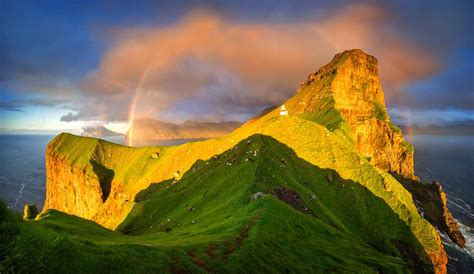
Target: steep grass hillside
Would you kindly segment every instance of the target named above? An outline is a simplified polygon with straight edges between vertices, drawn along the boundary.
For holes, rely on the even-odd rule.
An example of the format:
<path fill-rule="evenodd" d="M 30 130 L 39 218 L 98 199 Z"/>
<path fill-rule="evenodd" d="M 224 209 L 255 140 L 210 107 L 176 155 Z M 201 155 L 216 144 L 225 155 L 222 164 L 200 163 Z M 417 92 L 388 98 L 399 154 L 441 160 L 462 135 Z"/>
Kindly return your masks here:
<path fill-rule="evenodd" d="M 206 161 L 198 161 L 178 180 L 172 179 L 152 184 L 136 195 L 134 208 L 116 231 L 109 231 L 92 222 L 49 209 L 39 217 L 39 221 L 22 222 L 2 210 L 2 235 L 9 238 L 2 247 L 3 270 L 27 270 L 55 272 L 86 271 L 103 272 L 128 271 L 259 272 L 285 271 L 310 272 L 372 272 L 399 273 L 411 271 L 433 272 L 430 260 L 423 246 L 406 223 L 385 201 L 357 182 L 343 178 L 334 170 L 320 168 L 300 158 L 287 146 L 268 136 L 254 135 Z"/>

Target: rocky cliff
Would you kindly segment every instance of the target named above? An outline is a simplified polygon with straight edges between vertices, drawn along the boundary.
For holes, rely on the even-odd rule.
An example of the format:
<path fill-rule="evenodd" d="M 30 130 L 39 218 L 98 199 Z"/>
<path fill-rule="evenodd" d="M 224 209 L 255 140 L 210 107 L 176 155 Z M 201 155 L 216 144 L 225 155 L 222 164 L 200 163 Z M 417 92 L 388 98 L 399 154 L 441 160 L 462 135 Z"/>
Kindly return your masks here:
<path fill-rule="evenodd" d="M 46 153 L 46 169 L 47 173 L 46 184 L 46 198 L 44 208 L 55 209 L 84 218 L 93 220 L 97 212 L 103 205 L 107 199 L 110 192 L 112 180 L 115 172 L 103 166 L 103 162 L 100 158 L 103 156 L 100 150 L 101 146 L 98 145 L 91 149 L 84 144 L 76 146 L 65 139 L 61 139 L 62 145 L 67 146 L 80 154 L 83 152 L 85 160 L 81 161 L 75 158 L 76 161 L 71 162 L 71 158 L 74 154 L 62 154 L 61 152 L 64 147 L 56 143 L 52 142 L 47 146 Z"/>
<path fill-rule="evenodd" d="M 222 122 L 218 123 L 204 122 L 188 121 L 179 124 L 169 123 L 151 119 L 135 120 L 132 127 L 133 132 L 133 140 L 158 140 L 181 139 L 203 139 L 219 137 L 229 133 L 239 127 L 242 123 L 238 122 Z M 129 138 L 129 132 L 126 137 Z"/>
<path fill-rule="evenodd" d="M 307 80 L 302 83 L 296 95 L 284 103 L 291 115 L 299 115 L 323 124 L 332 130 L 340 129 L 347 139 L 355 144 L 358 151 L 372 163 L 378 167 L 391 172 L 400 174 L 406 177 L 412 178 L 414 173 L 413 158 L 413 147 L 405 141 L 400 129 L 392 124 L 385 108 L 384 94 L 378 72 L 378 59 L 358 49 L 354 49 L 336 55 L 331 62 L 308 76 Z M 351 130 L 345 129 L 344 123 L 349 126 Z"/>
<path fill-rule="evenodd" d="M 452 241 L 462 248 L 465 248 L 466 244 L 466 240 L 460 230 L 458 223 L 455 221 L 447 207 L 447 201 L 446 196 L 439 182 L 434 182 L 430 184 L 422 183 L 418 181 L 405 178 L 398 177 L 398 179 L 407 190 L 411 193 L 420 213 L 428 220 L 440 230 L 447 234 Z"/>

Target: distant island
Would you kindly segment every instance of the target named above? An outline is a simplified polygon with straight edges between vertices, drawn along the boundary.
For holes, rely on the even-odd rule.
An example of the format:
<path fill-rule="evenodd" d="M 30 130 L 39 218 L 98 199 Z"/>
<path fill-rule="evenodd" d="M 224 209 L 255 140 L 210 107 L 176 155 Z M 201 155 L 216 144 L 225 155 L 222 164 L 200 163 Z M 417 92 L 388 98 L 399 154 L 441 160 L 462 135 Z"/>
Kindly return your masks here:
<path fill-rule="evenodd" d="M 474 135 L 474 123 L 470 122 L 464 123 L 459 123 L 444 125 L 428 125 L 424 126 L 412 125 L 413 126 L 404 125 L 400 126 L 404 134 L 413 135 Z"/>
<path fill-rule="evenodd" d="M 243 123 L 234 121 L 224 122 L 210 122 L 188 121 L 178 124 L 160 121 L 153 119 L 143 119 L 134 121 L 132 125 L 133 135 L 133 139 L 138 141 L 149 140 L 160 140 L 183 139 L 204 139 L 220 137 L 229 133 L 239 127 Z M 129 139 L 130 128 L 126 135 L 126 139 Z"/>
<path fill-rule="evenodd" d="M 108 137 L 119 136 L 123 136 L 124 134 L 113 131 L 108 129 L 104 126 L 92 126 L 88 127 L 84 127 L 82 130 L 81 136 L 88 137 Z"/>

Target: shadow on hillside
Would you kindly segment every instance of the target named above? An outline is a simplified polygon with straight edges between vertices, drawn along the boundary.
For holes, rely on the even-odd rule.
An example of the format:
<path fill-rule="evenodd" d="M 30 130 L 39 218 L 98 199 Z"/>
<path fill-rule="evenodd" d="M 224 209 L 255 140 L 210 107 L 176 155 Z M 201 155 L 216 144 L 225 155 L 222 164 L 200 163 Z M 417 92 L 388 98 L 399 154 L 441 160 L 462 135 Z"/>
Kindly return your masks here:
<path fill-rule="evenodd" d="M 93 171 L 97 176 L 99 180 L 102 194 L 102 199 L 104 203 L 107 199 L 110 193 L 111 189 L 111 183 L 115 175 L 115 172 L 111 169 L 106 168 L 95 160 L 91 159 L 90 163 L 93 167 Z"/>
<path fill-rule="evenodd" d="M 161 203 L 167 203 L 167 194 L 184 192 L 182 199 L 187 201 L 192 198 L 200 211 L 213 210 L 211 199 L 218 200 L 214 195 L 202 195 L 203 189 L 207 191 L 221 187 L 225 182 L 210 179 L 217 174 L 228 177 L 228 182 L 238 183 L 239 175 L 232 177 L 231 169 L 243 164 L 263 165 L 256 174 L 253 186 L 240 186 L 250 188 L 252 194 L 260 192 L 286 204 L 299 212 L 305 213 L 302 218 L 316 218 L 344 233 L 352 234 L 363 240 L 382 254 L 397 256 L 396 252 L 404 257 L 408 267 L 417 273 L 432 272 L 431 266 L 427 265 L 429 258 L 423 247 L 406 223 L 388 206 L 384 200 L 376 196 L 364 186 L 351 180 L 342 179 L 337 171 L 318 167 L 298 157 L 294 151 L 286 145 L 269 136 L 257 134 L 249 137 L 230 149 L 206 161 L 198 160 L 183 176 L 179 183 L 172 185 L 170 180 L 152 184 L 137 194 L 135 200 L 136 204 L 124 222 L 119 227 L 124 234 L 135 233 L 135 223 L 153 219 L 160 215 L 165 215 L 170 208 L 165 206 L 160 213 L 146 215 L 157 210 L 146 210 L 152 205 L 151 201 L 160 199 Z M 249 157 L 247 152 L 249 144 L 257 144 L 261 152 L 254 160 L 235 159 L 241 156 Z M 244 197 L 238 207 L 221 207 L 226 211 L 226 215 L 232 216 L 240 207 L 248 206 L 255 199 Z M 290 245 L 297 249 L 303 247 L 308 239 L 288 240 L 283 245 Z M 284 235 L 275 241 L 285 241 Z M 169 227 L 169 231 L 174 231 L 174 227 Z M 236 164 L 228 166 L 229 161 Z M 223 193 L 216 191 L 215 196 Z M 329 214 L 324 210 L 330 210 Z"/>

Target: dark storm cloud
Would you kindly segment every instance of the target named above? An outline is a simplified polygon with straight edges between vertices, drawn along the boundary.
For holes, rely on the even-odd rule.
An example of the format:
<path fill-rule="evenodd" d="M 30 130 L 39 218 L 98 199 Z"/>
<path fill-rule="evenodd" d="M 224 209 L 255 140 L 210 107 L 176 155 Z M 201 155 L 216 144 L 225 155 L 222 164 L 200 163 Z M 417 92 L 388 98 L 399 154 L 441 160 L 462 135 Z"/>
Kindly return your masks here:
<path fill-rule="evenodd" d="M 416 44 L 425 46 L 425 49 L 440 54 L 440 57 L 448 57 L 451 51 L 460 48 L 472 47 L 474 38 L 472 34 L 474 23 L 473 10 L 474 12 L 474 1 L 468 0 L 445 1 L 445 0 L 424 0 L 420 1 L 385 1 L 382 3 L 387 9 L 392 11 L 391 15 L 397 27 L 405 32 Z"/>
<path fill-rule="evenodd" d="M 48 107 L 50 108 L 62 106 L 69 104 L 66 101 L 48 98 L 22 98 L 24 99 L 5 100 L 7 101 L 1 100 L 0 101 L 0 109 L 7 111 L 22 111 L 22 108 L 26 106 L 35 107 Z"/>
<path fill-rule="evenodd" d="M 0 86 L 18 93 L 35 93 L 57 95 L 64 97 L 74 98 L 79 91 L 76 86 L 88 71 L 97 64 L 102 46 L 96 38 L 94 33 L 90 31 L 88 24 L 83 21 L 85 15 L 80 13 L 81 9 L 80 2 L 71 2 L 67 3 L 40 1 L 26 1 L 1 1 L 0 6 Z"/>
<path fill-rule="evenodd" d="M 411 83 L 405 87 L 407 97 L 396 98 L 397 102 L 393 105 L 397 107 L 412 108 L 422 110 L 455 108 L 461 110 L 470 110 L 474 109 L 474 78 L 472 77 L 474 70 L 474 49 L 461 49 L 452 53 L 450 58 L 444 62 L 444 69 L 435 74 L 427 79 Z"/>
<path fill-rule="evenodd" d="M 70 122 L 79 120 L 79 115 L 77 114 L 75 114 L 71 112 L 69 112 L 69 113 L 60 117 L 60 121 L 66 122 Z"/>
<path fill-rule="evenodd" d="M 88 115 L 82 115 L 79 113 L 68 112 L 67 114 L 61 116 L 60 118 L 60 122 L 72 122 L 82 120 L 89 120 L 87 116 Z"/>

